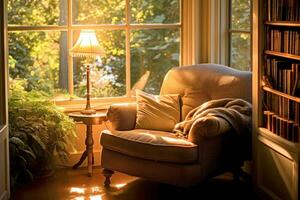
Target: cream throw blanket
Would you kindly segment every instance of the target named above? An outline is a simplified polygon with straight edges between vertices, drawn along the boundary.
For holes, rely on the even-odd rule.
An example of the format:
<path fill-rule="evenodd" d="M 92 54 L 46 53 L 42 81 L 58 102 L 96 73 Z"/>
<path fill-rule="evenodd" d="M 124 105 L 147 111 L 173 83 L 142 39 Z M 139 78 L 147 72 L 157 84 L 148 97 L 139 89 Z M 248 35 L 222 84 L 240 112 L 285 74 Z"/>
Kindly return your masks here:
<path fill-rule="evenodd" d="M 174 130 L 179 137 L 183 137 L 188 138 L 188 134 L 192 131 L 197 131 L 200 135 L 205 136 L 213 136 L 218 135 L 231 129 L 232 128 L 235 132 L 237 134 L 241 136 L 241 134 L 251 134 L 251 125 L 252 105 L 248 102 L 244 100 L 240 99 L 228 98 L 222 98 L 224 99 L 213 100 L 206 102 L 190 111 L 186 117 L 184 121 L 176 124 Z M 200 126 L 200 130 L 193 130 L 194 128 L 198 129 Z"/>

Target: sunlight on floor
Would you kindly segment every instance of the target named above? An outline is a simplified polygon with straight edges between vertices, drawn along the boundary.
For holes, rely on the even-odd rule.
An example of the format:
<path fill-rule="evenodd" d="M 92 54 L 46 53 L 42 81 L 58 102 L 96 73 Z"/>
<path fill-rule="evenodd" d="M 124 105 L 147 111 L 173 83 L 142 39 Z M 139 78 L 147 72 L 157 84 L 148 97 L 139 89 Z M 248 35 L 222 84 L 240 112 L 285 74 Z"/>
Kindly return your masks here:
<path fill-rule="evenodd" d="M 85 189 L 83 188 L 73 187 L 70 189 L 70 193 L 84 194 L 85 193 Z"/>
<path fill-rule="evenodd" d="M 120 189 L 127 185 L 127 183 L 120 183 L 122 184 L 117 184 L 114 186 L 118 189 Z"/>
<path fill-rule="evenodd" d="M 84 197 L 86 196 L 75 197 L 74 200 L 102 200 L 102 199 L 101 195 L 93 195 L 89 196 L 89 198 Z"/>
<path fill-rule="evenodd" d="M 91 197 L 90 195 L 90 200 L 102 200 L 102 199 L 101 195 L 92 195 Z"/>
<path fill-rule="evenodd" d="M 71 187 L 70 189 L 71 199 L 76 200 L 88 200 L 86 199 L 93 200 L 102 200 L 102 194 L 100 194 L 105 192 L 99 188 L 101 187 L 95 186 L 95 187 L 91 187 L 87 188 L 83 187 Z"/>
<path fill-rule="evenodd" d="M 72 200 L 85 200 L 85 197 L 83 196 L 79 196 L 81 197 L 76 197 Z"/>
<path fill-rule="evenodd" d="M 106 195 L 107 189 L 98 186 L 95 186 L 91 187 L 71 187 L 69 190 L 70 196 L 72 200 L 102 200 L 102 197 Z M 120 184 L 111 185 L 111 186 L 110 190 L 116 192 L 121 189 L 127 185 L 127 183 L 118 183 Z"/>

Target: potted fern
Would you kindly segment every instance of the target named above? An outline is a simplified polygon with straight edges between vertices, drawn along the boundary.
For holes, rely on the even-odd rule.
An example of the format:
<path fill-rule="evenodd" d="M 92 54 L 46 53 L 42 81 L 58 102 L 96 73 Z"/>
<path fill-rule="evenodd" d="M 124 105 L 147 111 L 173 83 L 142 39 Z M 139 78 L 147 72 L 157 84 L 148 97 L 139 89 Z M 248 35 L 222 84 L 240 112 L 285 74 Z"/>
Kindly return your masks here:
<path fill-rule="evenodd" d="M 72 147 L 72 140 L 76 138 L 75 125 L 72 119 L 71 119 L 65 114 L 50 100 L 49 96 L 39 91 L 25 91 L 26 82 L 23 80 L 13 80 L 10 82 L 9 97 L 9 126 L 11 171 L 12 185 L 26 182 L 38 177 L 48 176 L 53 172 L 55 164 L 54 161 L 54 157 L 58 156 L 60 160 L 67 161 L 69 154 L 68 147 Z"/>

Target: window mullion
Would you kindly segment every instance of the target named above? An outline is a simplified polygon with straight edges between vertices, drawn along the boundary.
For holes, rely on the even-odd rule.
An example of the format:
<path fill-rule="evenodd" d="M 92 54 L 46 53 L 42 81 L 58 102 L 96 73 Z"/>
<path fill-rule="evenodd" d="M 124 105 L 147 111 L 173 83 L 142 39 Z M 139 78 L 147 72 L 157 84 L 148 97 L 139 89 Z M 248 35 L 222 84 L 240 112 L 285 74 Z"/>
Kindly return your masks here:
<path fill-rule="evenodd" d="M 232 33 L 240 33 L 251 34 L 251 31 L 246 30 L 232 29 L 227 30 Z"/>
<path fill-rule="evenodd" d="M 126 96 L 129 97 L 131 96 L 130 89 L 131 91 L 131 85 L 130 68 L 131 63 L 130 60 L 130 31 L 131 33 L 130 26 L 130 0 L 126 0 L 125 11 L 125 22 L 126 40 L 125 44 L 126 50 L 126 86 Z"/>
<path fill-rule="evenodd" d="M 229 66 L 232 66 L 232 34 L 233 33 L 229 32 L 229 36 L 228 40 L 230 41 L 228 41 L 229 45 L 228 47 L 229 49 Z"/>
<path fill-rule="evenodd" d="M 68 0 L 68 12 L 67 27 L 68 27 L 67 34 L 67 45 L 68 49 L 71 49 L 73 44 L 72 43 L 73 38 L 72 25 L 72 0 Z M 74 88 L 73 83 L 73 59 L 71 55 L 69 53 L 68 55 L 68 84 L 69 94 L 72 95 L 73 95 Z"/>
<path fill-rule="evenodd" d="M 229 66 L 233 65 L 232 64 L 232 51 L 231 53 L 232 47 L 232 32 L 229 31 L 232 30 L 232 0 L 229 0 L 229 10 L 228 14 L 229 14 L 228 20 L 229 20 L 228 39 L 228 45 L 229 43 L 228 48 L 229 52 L 228 61 Z"/>
<path fill-rule="evenodd" d="M 58 31 L 65 31 L 67 30 L 67 26 L 58 26 L 54 25 L 42 26 L 32 26 L 14 25 L 13 26 L 9 25 L 8 27 L 8 31 L 49 31 L 53 30 Z"/>

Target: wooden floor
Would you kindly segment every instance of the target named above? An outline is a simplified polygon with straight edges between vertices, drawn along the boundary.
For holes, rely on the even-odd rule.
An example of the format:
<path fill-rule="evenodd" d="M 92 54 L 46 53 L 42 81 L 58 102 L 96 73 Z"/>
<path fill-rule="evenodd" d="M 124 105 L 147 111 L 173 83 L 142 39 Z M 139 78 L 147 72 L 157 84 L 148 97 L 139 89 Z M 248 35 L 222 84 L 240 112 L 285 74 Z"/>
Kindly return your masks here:
<path fill-rule="evenodd" d="M 12 192 L 12 200 L 67 200 L 71 199 L 78 200 L 145 200 L 172 199 L 203 199 L 247 199 L 251 200 L 258 199 L 256 195 L 252 191 L 250 183 L 243 181 L 237 183 L 233 181 L 230 174 L 225 174 L 193 187 L 185 189 L 179 188 L 134 177 L 119 173 L 115 173 L 112 178 L 112 186 L 110 190 L 103 188 L 103 182 L 104 178 L 101 174 L 101 169 L 99 168 L 94 169 L 92 177 L 87 177 L 87 172 L 85 168 L 74 170 L 70 168 L 64 168 L 60 169 L 57 169 L 53 177 L 47 179 L 35 181 L 35 182 L 29 185 L 19 188 Z"/>

